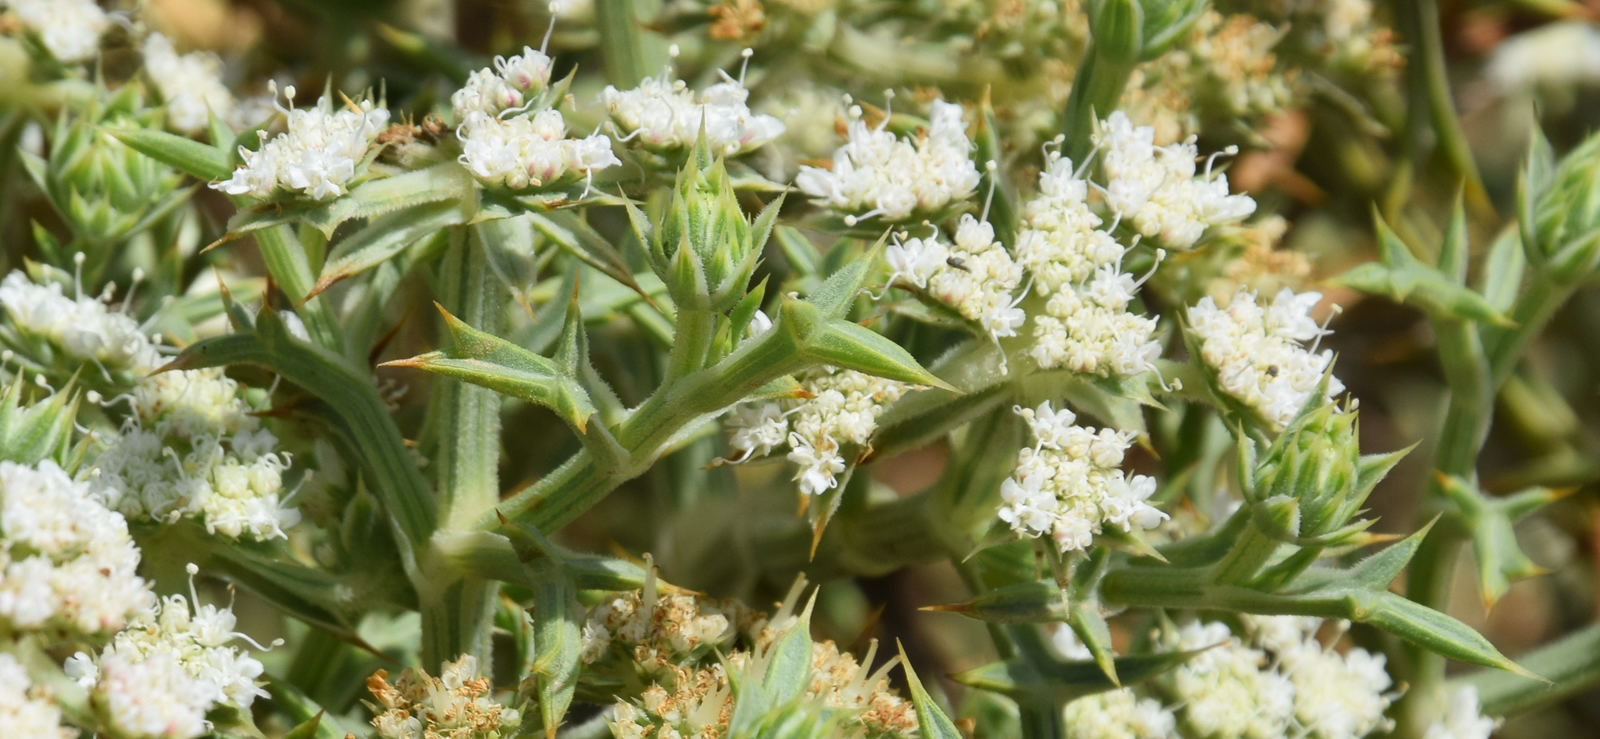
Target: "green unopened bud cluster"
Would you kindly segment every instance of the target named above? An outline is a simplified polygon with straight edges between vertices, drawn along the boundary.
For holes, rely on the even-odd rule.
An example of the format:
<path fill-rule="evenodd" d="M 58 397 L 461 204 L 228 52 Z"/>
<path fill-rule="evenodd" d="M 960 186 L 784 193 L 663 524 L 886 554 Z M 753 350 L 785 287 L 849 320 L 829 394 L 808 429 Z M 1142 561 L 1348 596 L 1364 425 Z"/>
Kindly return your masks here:
<path fill-rule="evenodd" d="M 1343 412 L 1337 405 L 1326 404 L 1302 415 L 1275 441 L 1253 469 L 1243 492 L 1256 513 L 1256 521 L 1275 539 L 1307 545 L 1328 545 L 1347 540 L 1367 525 L 1349 523 L 1362 506 L 1376 479 L 1365 479 L 1359 449 L 1356 412 Z"/>
<path fill-rule="evenodd" d="M 630 212 L 639 242 L 646 245 L 651 267 L 663 279 L 674 302 L 680 306 L 722 312 L 729 310 L 744 297 L 777 206 L 752 226 L 737 201 L 724 161 L 711 162 L 703 146 L 679 174 L 656 226 L 652 227 L 636 210 Z"/>

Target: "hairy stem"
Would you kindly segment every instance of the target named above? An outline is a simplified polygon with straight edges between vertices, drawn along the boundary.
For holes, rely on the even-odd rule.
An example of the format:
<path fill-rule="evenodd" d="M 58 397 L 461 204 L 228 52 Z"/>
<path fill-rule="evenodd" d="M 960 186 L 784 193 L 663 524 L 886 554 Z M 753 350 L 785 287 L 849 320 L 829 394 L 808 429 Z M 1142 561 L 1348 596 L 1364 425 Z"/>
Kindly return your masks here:
<path fill-rule="evenodd" d="M 432 457 L 437 470 L 442 529 L 468 528 L 478 518 L 490 512 L 499 498 L 500 395 L 492 390 L 451 379 L 437 380 L 430 408 L 435 444 Z M 474 654 L 484 675 L 491 671 L 491 634 L 494 604 L 499 592 L 497 582 L 486 578 L 443 578 L 437 598 L 419 597 L 423 607 L 423 662 L 430 670 L 462 654 Z M 494 221 L 476 228 L 473 238 L 460 240 L 449 248 L 443 260 L 439 280 L 439 298 L 446 310 L 491 334 L 498 330 L 502 297 L 498 283 L 490 273 L 484 240 L 496 238 Z"/>
<path fill-rule="evenodd" d="M 1395 3 L 1397 15 L 1404 33 L 1416 50 L 1410 66 L 1412 131 L 1419 131 L 1420 112 L 1417 106 L 1426 105 L 1428 119 L 1444 158 L 1454 178 L 1463 182 L 1467 200 L 1478 214 L 1493 218 L 1495 210 L 1489 199 L 1462 127 L 1456 114 L 1445 63 L 1440 16 L 1436 0 L 1399 0 Z"/>

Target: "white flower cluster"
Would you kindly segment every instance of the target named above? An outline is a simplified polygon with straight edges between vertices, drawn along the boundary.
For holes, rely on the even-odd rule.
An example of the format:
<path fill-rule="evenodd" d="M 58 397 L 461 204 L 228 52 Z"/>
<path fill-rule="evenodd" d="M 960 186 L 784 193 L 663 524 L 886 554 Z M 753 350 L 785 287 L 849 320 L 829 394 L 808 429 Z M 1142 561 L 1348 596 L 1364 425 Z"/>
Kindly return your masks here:
<path fill-rule="evenodd" d="M 1175 736 L 1176 717 L 1155 698 L 1142 698 L 1131 689 L 1124 688 L 1079 698 L 1066 706 L 1065 713 L 1068 739 L 1168 739 Z"/>
<path fill-rule="evenodd" d="M 513 189 L 547 186 L 576 173 L 591 174 L 595 170 L 619 164 L 608 137 L 600 134 L 569 140 L 563 115 L 555 109 L 531 111 L 524 108 L 529 98 L 547 89 L 553 62 L 542 52 L 526 47 L 522 55 L 495 59 L 495 68 L 476 71 L 465 86 L 451 97 L 454 112 L 461 124 L 456 131 L 464 149 L 459 161 L 484 182 Z"/>
<path fill-rule="evenodd" d="M 1383 657 L 1355 647 L 1342 654 L 1322 644 L 1316 636 L 1323 623 L 1320 619 L 1296 617 L 1251 617 L 1247 623 L 1254 629 L 1248 644 L 1235 637 L 1225 624 L 1192 622 L 1163 637 L 1166 646 L 1186 650 L 1203 650 L 1166 678 L 1167 689 L 1182 706 L 1183 724 L 1196 735 L 1268 739 L 1296 736 L 1312 739 L 1356 739 L 1393 727 L 1384 714 L 1394 697 Z"/>
<path fill-rule="evenodd" d="M 215 54 L 208 52 L 177 53 L 170 39 L 159 33 L 151 33 L 143 43 L 144 66 L 148 76 L 160 90 L 166 107 L 167 123 L 172 129 L 187 135 L 195 135 L 205 131 L 212 115 L 224 120 L 231 119 L 236 101 L 221 79 L 222 62 Z"/>
<path fill-rule="evenodd" d="M 611 147 L 610 139 L 601 133 L 574 139 L 566 138 L 566 125 L 560 111 L 544 110 L 531 115 L 503 118 L 477 113 L 471 114 L 457 131 L 464 146 L 460 161 L 480 179 L 488 183 L 514 189 L 546 186 L 560 181 L 570 174 L 590 175 L 595 170 L 620 164 Z"/>
<path fill-rule="evenodd" d="M 687 84 L 680 80 L 670 80 L 664 74 L 658 77 L 646 78 L 633 90 L 620 90 L 608 85 L 602 92 L 601 99 L 615 124 L 630 138 L 637 136 L 645 147 L 657 150 L 682 150 L 695 146 L 703 127 L 708 147 L 729 156 L 754 150 L 780 136 L 785 130 L 783 123 L 773 116 L 753 113 L 747 103 L 749 92 L 740 81 L 722 73 L 724 81 L 710 86 L 697 94 L 687 89 Z"/>
<path fill-rule="evenodd" d="M 38 34 L 46 49 L 58 60 L 70 63 L 86 61 L 94 57 L 98 50 L 100 37 L 110 25 L 110 18 L 94 0 L 9 0 L 8 4 L 22 25 Z"/>
<path fill-rule="evenodd" d="M 9 654 L 0 653 L 0 736 L 33 739 L 73 739 L 80 734 L 75 730 L 61 726 L 61 710 L 43 691 L 34 687 L 24 667 Z"/>
<path fill-rule="evenodd" d="M 1104 221 L 1089 207 L 1090 182 L 1077 176 L 1071 160 L 1060 156 L 1060 152 L 1051 152 L 1039 180 L 1040 195 L 1024 205 L 1023 224 L 1016 245 L 1017 259 L 1033 277 L 1033 285 L 1044 295 L 1085 282 L 1100 268 L 1117 264 L 1126 251 L 1107 231 L 1099 229 Z"/>
<path fill-rule="evenodd" d="M 154 601 L 144 581 L 135 574 L 140 557 L 122 516 L 102 506 L 91 496 L 87 483 L 75 482 L 54 462 L 44 461 L 33 467 L 0 461 L 0 629 L 8 631 L 62 630 L 87 635 L 108 633 L 121 629 L 127 620 Z"/>
<path fill-rule="evenodd" d="M 1317 353 L 1315 344 L 1308 350 L 1303 344 L 1328 333 L 1308 315 L 1321 298 L 1320 292 L 1295 293 L 1287 287 L 1280 291 L 1269 306 L 1259 305 L 1256 293 L 1241 287 L 1225 308 L 1219 308 L 1211 297 L 1205 297 L 1188 310 L 1191 327 L 1201 344 L 1201 360 L 1215 371 L 1221 388 L 1242 403 L 1259 411 L 1268 421 L 1281 428 L 1291 422 L 1322 379 L 1332 359 L 1331 349 Z M 1330 377 L 1327 392 L 1330 397 L 1341 393 L 1345 386 L 1336 378 Z"/>
<path fill-rule="evenodd" d="M 1231 195 L 1225 175 L 1212 172 L 1209 160 L 1204 172 L 1196 176 L 1197 149 L 1192 138 L 1183 142 L 1159 147 L 1155 145 L 1153 127 L 1135 127 L 1124 112 L 1118 111 L 1099 124 L 1093 136 L 1107 181 L 1104 191 L 1106 203 L 1119 218 L 1128 219 L 1140 234 L 1170 248 L 1185 249 L 1194 245 L 1209 227 L 1235 223 L 1255 212 L 1255 202 L 1247 195 Z"/>
<path fill-rule="evenodd" d="M 1600 83 L 1600 30 L 1585 22 L 1573 20 L 1542 25 L 1515 35 L 1496 45 L 1484 70 L 1485 76 L 1502 94 L 1528 94 L 1540 88 L 1560 90 Z"/>
<path fill-rule="evenodd" d="M 741 622 L 750 618 L 747 610 L 734 601 L 715 601 L 685 592 L 660 593 L 653 568 L 642 591 L 616 593 L 590 611 L 582 633 L 581 661 L 591 665 L 617 648 L 649 673 L 677 664 L 692 656 L 704 655 L 709 648 L 727 646 L 736 635 Z"/>
<path fill-rule="evenodd" d="M 1033 332 L 1035 341 L 1030 353 L 1036 363 L 1044 369 L 1066 368 L 1078 372 L 1129 377 L 1144 372 L 1160 354 L 1160 345 L 1151 338 L 1157 326 L 1156 319 L 1130 313 L 1127 309 L 1139 284 L 1119 268 L 1125 250 L 1107 231 L 1099 229 L 1103 221 L 1088 207 L 1089 182 L 1078 177 L 1071 161 L 1052 151 L 1040 180 L 1041 195 L 1024 206 L 1024 228 L 1018 237 L 1017 258 L 1033 277 L 1033 289 L 1047 298 L 1044 314 L 1035 316 Z"/>
<path fill-rule="evenodd" d="M 851 107 L 847 142 L 835 151 L 832 168 L 801 167 L 795 185 L 822 204 L 846 215 L 847 224 L 880 215 L 885 221 L 905 221 L 916 215 L 934 215 L 948 205 L 971 197 L 981 178 L 970 157 L 971 141 L 967 138 L 961 105 L 934 100 L 930 113 L 930 127 L 914 141 L 900 139 L 887 129 L 888 117 L 875 129 L 863 122 L 859 107 Z"/>
<path fill-rule="evenodd" d="M 98 459 L 94 493 L 112 508 L 133 519 L 174 520 L 185 516 L 201 519 L 209 532 L 233 538 L 248 537 L 260 540 L 286 536 L 283 530 L 299 522 L 298 510 L 283 506 L 282 472 L 289 467 L 288 455 L 275 451 L 279 440 L 259 422 L 240 398 L 240 385 L 215 368 L 161 373 L 143 380 L 131 394 L 132 415 L 118 440 Z"/>
<path fill-rule="evenodd" d="M 802 400 L 784 401 L 787 411 L 776 402 L 736 408 L 727 424 L 733 431 L 729 445 L 740 454 L 735 462 L 769 454 L 772 449 L 787 443 L 790 448 L 788 459 L 801 467 L 795 476 L 803 493 L 817 495 L 838 485 L 836 476 L 848 466 L 840 451 L 843 444 L 865 445 L 870 439 L 886 406 L 899 399 L 909 388 L 906 384 L 854 371 L 825 366 L 808 371 L 800 380 L 807 396 Z"/>
<path fill-rule="evenodd" d="M 614 735 L 622 739 L 716 739 L 726 736 L 735 704 L 728 673 L 734 671 L 757 676 L 763 675 L 774 656 L 776 643 L 800 622 L 794 613 L 806 582 L 801 578 L 771 619 L 729 600 L 722 605 L 749 639 L 749 650 L 734 648 L 709 666 L 677 665 L 661 671 L 656 662 L 639 661 L 646 671 L 672 685 L 670 692 L 658 681 L 642 692 L 637 702 L 617 700 L 610 722 Z M 918 729 L 914 706 L 899 696 L 890 685 L 886 675 L 900 660 L 893 657 L 875 668 L 872 664 L 879 646 L 874 639 L 860 661 L 829 640 L 813 640 L 809 675 L 802 701 L 831 714 L 829 735 L 850 739 L 892 739 L 915 736 Z M 639 599 L 639 594 L 622 594 L 623 598 Z"/>
<path fill-rule="evenodd" d="M 0 283 L 0 302 L 12 324 L 24 334 L 40 338 L 75 358 L 96 363 L 103 368 L 127 369 L 139 374 L 150 372 L 161 364 L 160 356 L 148 338 L 140 332 L 138 323 L 125 313 L 112 311 L 107 307 L 108 294 L 99 298 L 66 298 L 60 284 L 52 282 L 45 285 L 34 284 L 23 271 L 10 272 Z"/>
<path fill-rule="evenodd" d="M 1076 414 L 1065 408 L 1055 412 L 1047 400 L 1036 409 L 1016 408 L 1034 434 L 1037 445 L 1019 450 L 1016 472 L 1001 487 L 1002 506 L 997 515 L 1017 533 L 1029 537 L 1051 536 L 1062 553 L 1087 549 L 1108 524 L 1125 530 L 1155 528 L 1168 516 L 1145 502 L 1156 490 L 1155 479 L 1142 475 L 1127 476 L 1120 468 L 1132 437 L 1126 432 L 1075 426 Z"/>
<path fill-rule="evenodd" d="M 890 244 L 884 256 L 891 269 L 890 285 L 900 279 L 924 290 L 935 299 L 949 306 L 969 320 L 976 321 L 994 338 L 1014 336 L 1027 317 L 1011 296 L 1022 277 L 1022 266 L 1013 261 L 1008 251 L 996 240 L 993 226 L 968 214 L 963 214 L 956 232 L 953 247 L 940 242 L 937 232 L 927 238 L 910 238 Z"/>
<path fill-rule="evenodd" d="M 212 183 L 211 187 L 233 195 L 267 198 L 281 189 L 297 192 L 319 200 L 344 194 L 364 163 L 376 138 L 387 126 L 390 112 L 367 101 L 335 112 L 328 97 L 322 97 L 313 108 L 287 110 L 287 131 L 263 143 L 258 151 L 253 152 L 241 146 L 239 152 L 245 164 L 234 171 L 230 179 Z M 295 88 L 287 87 L 286 96 L 292 103 Z"/>
<path fill-rule="evenodd" d="M 522 54 L 509 57 L 494 57 L 494 69 L 486 68 L 473 72 L 464 87 L 451 96 L 452 106 L 458 121 L 464 122 L 473 114 L 496 116 L 509 109 L 521 108 L 529 96 L 535 96 L 547 89 L 554 61 L 542 51 L 525 47 Z"/>
<path fill-rule="evenodd" d="M 1452 695 L 1446 715 L 1439 721 L 1430 726 L 1423 739 L 1490 739 L 1499 722 L 1493 718 L 1482 715 L 1480 708 L 1476 689 L 1470 685 L 1461 687 Z"/>
<path fill-rule="evenodd" d="M 393 686 L 388 683 L 386 671 L 380 670 L 368 679 L 367 687 L 381 705 L 373 707 L 376 716 L 372 721 L 378 736 L 387 739 L 449 738 L 454 739 L 496 739 L 515 735 L 521 720 L 520 711 L 497 704 L 487 696 L 492 688 L 490 678 L 478 676 L 477 657 L 464 653 L 456 661 L 444 663 L 440 677 L 431 677 L 422 669 L 406 669 Z"/>
<path fill-rule="evenodd" d="M 842 444 L 865 445 L 876 430 L 877 420 L 890 404 L 898 400 L 909 389 L 906 384 L 854 371 L 826 366 L 809 371 L 800 383 L 810 397 L 797 403 L 791 410 L 788 459 L 801 467 L 796 477 L 803 493 L 820 494 L 838 485 L 835 475 L 844 470 L 845 462 L 839 451 Z"/>
<path fill-rule="evenodd" d="M 257 682 L 264 671 L 263 665 L 246 651 L 230 645 L 233 640 L 249 638 L 235 631 L 236 619 L 231 609 L 199 604 L 191 589 L 191 601 L 178 594 L 163 599 L 161 605 L 142 614 L 140 620 L 118 635 L 96 657 L 79 651 L 63 667 L 90 694 L 100 716 L 120 735 L 148 737 L 196 737 L 209 730 L 204 716 L 216 705 L 227 705 L 247 712 L 256 698 L 268 695 Z M 190 564 L 191 575 L 199 570 Z"/>
<path fill-rule="evenodd" d="M 615 739 L 718 739 L 726 734 L 735 706 L 726 668 L 721 664 L 714 664 L 704 669 L 674 668 L 670 692 L 659 683 L 652 684 L 642 692 L 635 704 L 619 698 L 612 708 L 608 723 Z M 739 657 L 744 657 L 744 652 L 734 652 Z"/>

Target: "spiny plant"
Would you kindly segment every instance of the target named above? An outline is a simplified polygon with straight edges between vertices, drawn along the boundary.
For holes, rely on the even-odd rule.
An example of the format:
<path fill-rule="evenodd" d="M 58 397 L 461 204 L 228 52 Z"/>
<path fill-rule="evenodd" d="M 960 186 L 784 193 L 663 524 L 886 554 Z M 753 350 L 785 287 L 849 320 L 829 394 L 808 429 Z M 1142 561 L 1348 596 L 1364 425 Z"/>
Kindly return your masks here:
<path fill-rule="evenodd" d="M 462 3 L 253 3 L 233 9 L 270 27 L 251 57 L 190 50 L 172 3 L 9 0 L 0 19 L 0 233 L 10 270 L 0 288 L 0 736 L 424 738 L 1083 737 L 1487 739 L 1501 718 L 1550 706 L 1600 682 L 1593 624 L 1511 660 L 1450 604 L 1458 550 L 1469 544 L 1485 607 L 1545 569 L 1519 544 L 1517 522 L 1580 515 L 1558 499 L 1595 477 L 1578 409 L 1540 373 L 1542 349 L 1592 372 L 1593 358 L 1547 330 L 1562 311 L 1585 311 L 1600 258 L 1599 136 L 1564 153 L 1535 132 L 1514 189 L 1484 180 L 1454 108 L 1434 0 L 1274 3 L 1155 0 L 876 4 L 819 0 L 597 0 L 584 6 Z M 1406 309 L 1433 343 L 1444 398 L 1403 434 L 1386 405 L 1413 386 L 1372 377 L 1335 302 Z M 1558 471 L 1495 477 L 1497 405 Z M 1320 292 L 1303 241 L 1283 244 L 1290 222 L 1334 233 Z M 492 28 L 493 61 L 445 31 Z M 883 587 L 917 568 L 932 588 Z"/>

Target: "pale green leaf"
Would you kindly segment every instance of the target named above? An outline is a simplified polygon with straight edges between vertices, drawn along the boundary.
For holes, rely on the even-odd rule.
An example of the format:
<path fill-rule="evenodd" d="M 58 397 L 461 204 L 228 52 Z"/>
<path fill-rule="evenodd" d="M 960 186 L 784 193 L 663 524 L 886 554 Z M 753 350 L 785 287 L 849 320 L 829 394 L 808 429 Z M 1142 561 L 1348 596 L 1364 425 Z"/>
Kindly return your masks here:
<path fill-rule="evenodd" d="M 906 656 L 903 645 L 897 644 L 902 666 L 905 672 L 912 701 L 918 720 L 919 736 L 923 739 L 962 739 L 962 735 L 942 709 L 936 704 L 923 685 Z"/>
<path fill-rule="evenodd" d="M 450 348 L 386 364 L 420 369 L 474 384 L 554 410 L 580 433 L 586 433 L 589 419 L 596 411 L 587 392 L 575 377 L 564 373 L 554 361 L 526 350 L 496 336 L 473 329 L 441 308 L 453 340 Z"/>
<path fill-rule="evenodd" d="M 136 151 L 201 180 L 212 181 L 230 178 L 234 169 L 229 151 L 156 129 L 107 127 L 102 130 Z"/>

